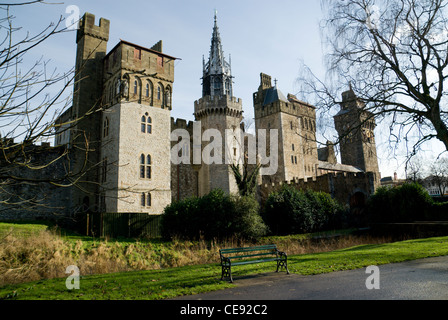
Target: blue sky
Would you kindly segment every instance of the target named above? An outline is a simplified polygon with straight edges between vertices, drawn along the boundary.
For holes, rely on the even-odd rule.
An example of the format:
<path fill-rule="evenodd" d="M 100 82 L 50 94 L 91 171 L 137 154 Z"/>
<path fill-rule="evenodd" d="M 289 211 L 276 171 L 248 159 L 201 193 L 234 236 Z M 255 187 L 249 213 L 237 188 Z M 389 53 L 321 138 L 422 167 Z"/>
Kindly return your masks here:
<path fill-rule="evenodd" d="M 320 1 L 300 0 L 280 0 L 276 1 L 256 0 L 159 0 L 155 1 L 131 0 L 124 1 L 108 0 L 75 0 L 63 2 L 56 0 L 47 0 L 59 4 L 24 6 L 13 8 L 13 14 L 18 18 L 14 21 L 26 31 L 33 33 L 40 31 L 52 21 L 57 21 L 60 16 L 70 17 L 66 11 L 69 6 L 75 5 L 83 16 L 84 12 L 95 14 L 97 21 L 102 17 L 111 20 L 110 38 L 107 49 L 111 49 L 122 39 L 146 47 L 150 47 L 160 40 L 163 40 L 163 50 L 166 54 L 180 58 L 175 64 L 175 77 L 172 117 L 193 120 L 194 101 L 201 97 L 202 57 L 208 58 L 215 9 L 218 13 L 218 21 L 225 55 L 231 57 L 234 80 L 234 96 L 243 100 L 243 106 L 246 118 L 253 118 L 253 109 L 252 96 L 259 86 L 259 76 L 261 72 L 268 74 L 278 81 L 278 85 L 283 94 L 299 92 L 299 84 L 297 80 L 302 62 L 310 67 L 312 71 L 320 77 L 324 78 L 323 53 L 319 28 L 321 17 Z M 43 55 L 47 59 L 51 59 L 50 65 L 64 72 L 74 66 L 76 53 L 75 32 L 69 32 L 50 39 L 35 52 L 36 57 Z M 388 144 L 388 136 L 381 136 L 377 129 L 377 134 L 380 168 L 383 176 L 391 176 L 395 170 L 403 176 L 402 160 L 391 157 L 385 150 Z"/>

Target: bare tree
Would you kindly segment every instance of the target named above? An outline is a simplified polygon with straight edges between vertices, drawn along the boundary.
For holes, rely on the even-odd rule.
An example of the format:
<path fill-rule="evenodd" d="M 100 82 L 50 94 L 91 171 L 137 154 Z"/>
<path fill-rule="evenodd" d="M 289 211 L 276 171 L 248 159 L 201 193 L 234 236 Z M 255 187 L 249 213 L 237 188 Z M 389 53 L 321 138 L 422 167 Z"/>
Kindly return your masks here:
<path fill-rule="evenodd" d="M 429 167 L 428 176 L 426 180 L 437 188 L 440 195 L 443 196 L 447 193 L 448 189 L 448 158 L 444 157 L 445 158 L 440 158 L 435 160 Z"/>
<path fill-rule="evenodd" d="M 57 131 L 68 130 L 74 126 L 79 119 L 72 119 L 68 122 L 63 123 L 57 120 L 72 103 L 72 92 L 69 92 L 75 80 L 75 68 L 61 73 L 54 69 L 49 68 L 50 62 L 43 57 L 36 61 L 31 61 L 29 57 L 49 39 L 53 37 L 71 31 L 66 28 L 62 15 L 56 22 L 49 23 L 47 27 L 36 33 L 24 32 L 20 26 L 16 26 L 13 11 L 15 6 L 37 5 L 46 4 L 41 0 L 16 3 L 0 3 L 0 30 L 2 30 L 0 41 L 0 203 L 5 209 L 9 206 L 34 206 L 45 205 L 44 198 L 30 194 L 17 194 L 16 190 L 21 186 L 28 185 L 32 186 L 49 185 L 62 188 L 75 185 L 87 173 L 83 172 L 74 172 L 70 166 L 69 153 L 66 147 L 54 148 L 47 142 L 53 140 Z M 55 171 L 54 167 L 57 163 L 63 167 L 58 175 Z M 88 144 L 85 139 L 84 148 L 88 153 Z"/>
<path fill-rule="evenodd" d="M 341 92 L 346 91 L 349 85 L 363 105 L 362 110 L 371 112 L 372 116 L 381 121 L 387 120 L 390 127 L 390 140 L 392 144 L 404 142 L 409 148 L 411 155 L 415 154 L 425 142 L 436 139 L 448 150 L 448 141 L 447 92 L 445 85 L 448 74 L 448 22 L 446 16 L 447 0 L 320 0 L 325 17 L 322 23 L 322 32 L 328 51 L 327 59 L 328 79 L 324 80 L 314 75 L 311 70 L 305 70 L 306 74 L 302 79 L 303 95 L 315 95 L 315 104 L 323 115 L 331 114 L 334 107 L 341 103 Z"/>
<path fill-rule="evenodd" d="M 411 182 L 418 183 L 422 183 L 426 173 L 426 169 L 422 158 L 418 156 L 416 156 L 408 161 L 407 160 L 406 171 L 406 180 Z"/>

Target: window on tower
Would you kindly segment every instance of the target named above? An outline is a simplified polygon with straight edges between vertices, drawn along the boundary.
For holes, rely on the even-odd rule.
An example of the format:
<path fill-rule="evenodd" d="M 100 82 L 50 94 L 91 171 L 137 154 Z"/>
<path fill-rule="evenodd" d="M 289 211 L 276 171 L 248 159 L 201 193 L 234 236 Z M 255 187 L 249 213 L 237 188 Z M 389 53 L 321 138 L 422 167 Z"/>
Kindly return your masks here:
<path fill-rule="evenodd" d="M 152 160 L 150 155 L 146 155 L 142 154 L 140 157 L 140 178 L 143 179 L 151 179 L 152 169 Z"/>

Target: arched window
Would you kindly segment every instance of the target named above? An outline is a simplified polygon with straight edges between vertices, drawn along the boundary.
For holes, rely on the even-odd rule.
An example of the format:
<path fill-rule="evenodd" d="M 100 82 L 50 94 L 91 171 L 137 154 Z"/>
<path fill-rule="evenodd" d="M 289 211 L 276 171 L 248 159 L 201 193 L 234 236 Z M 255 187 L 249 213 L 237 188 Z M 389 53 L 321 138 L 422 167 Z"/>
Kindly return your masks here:
<path fill-rule="evenodd" d="M 146 85 L 146 90 L 145 94 L 146 98 L 149 98 L 150 94 L 150 87 L 148 82 Z"/>
<path fill-rule="evenodd" d="M 103 137 L 107 137 L 109 134 L 109 119 L 106 117 L 103 124 Z"/>
<path fill-rule="evenodd" d="M 142 133 L 146 133 L 151 134 L 152 132 L 152 120 L 148 113 L 146 113 L 141 119 L 141 131 Z"/>
<path fill-rule="evenodd" d="M 141 206 L 144 207 L 146 206 L 146 197 L 145 193 L 141 193 Z"/>
<path fill-rule="evenodd" d="M 160 84 L 157 89 L 157 99 L 160 100 L 161 100 L 161 89 Z"/>
<path fill-rule="evenodd" d="M 144 179 L 145 177 L 145 156 L 143 153 L 140 158 L 140 178 Z"/>
<path fill-rule="evenodd" d="M 151 179 L 151 175 L 152 171 L 151 166 L 152 164 L 150 155 L 146 155 L 146 157 L 143 153 L 140 157 L 140 178 L 143 179 Z"/>
<path fill-rule="evenodd" d="M 144 133 L 146 132 L 146 117 L 144 116 L 142 116 L 141 121 L 141 132 Z"/>
<path fill-rule="evenodd" d="M 148 117 L 147 120 L 147 132 L 148 134 L 152 134 L 152 121 L 151 117 Z"/>
<path fill-rule="evenodd" d="M 151 156 L 149 155 L 147 155 L 146 170 L 146 179 L 151 179 Z"/>
<path fill-rule="evenodd" d="M 137 95 L 138 93 L 138 82 L 136 79 L 134 82 L 134 95 Z"/>
<path fill-rule="evenodd" d="M 168 86 L 166 89 L 165 93 L 165 97 L 164 101 L 165 105 L 169 108 L 171 107 L 171 87 Z"/>
<path fill-rule="evenodd" d="M 141 193 L 140 198 L 141 199 L 140 202 L 142 207 L 151 207 L 152 203 L 152 197 L 151 193 Z"/>

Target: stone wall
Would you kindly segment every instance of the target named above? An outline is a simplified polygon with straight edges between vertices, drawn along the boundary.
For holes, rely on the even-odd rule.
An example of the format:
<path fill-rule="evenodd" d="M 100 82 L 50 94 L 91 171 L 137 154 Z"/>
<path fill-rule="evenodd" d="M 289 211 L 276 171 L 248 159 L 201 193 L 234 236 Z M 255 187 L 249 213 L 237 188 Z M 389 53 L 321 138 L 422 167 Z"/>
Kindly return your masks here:
<path fill-rule="evenodd" d="M 297 179 L 282 183 L 263 184 L 259 186 L 261 202 L 265 202 L 270 193 L 278 191 L 286 184 L 301 190 L 305 190 L 309 189 L 315 191 L 320 191 L 328 193 L 342 204 L 351 205 L 355 194 L 362 194 L 366 199 L 375 192 L 375 184 L 374 186 L 375 177 L 373 173 L 331 173 L 322 176 L 314 177 L 311 179 Z"/>
<path fill-rule="evenodd" d="M 193 165 L 193 127 L 194 123 L 191 121 L 187 121 L 183 119 L 177 119 L 171 118 L 171 132 L 180 129 L 186 130 L 189 134 L 189 138 L 184 140 L 183 138 L 176 141 L 171 141 L 171 145 L 172 151 L 175 146 L 179 147 L 174 149 L 180 157 L 189 155 L 187 163 L 182 163 L 178 164 L 171 160 L 171 189 L 172 201 L 179 201 L 190 197 L 197 196 L 199 192 L 198 179 L 198 173 L 200 166 Z"/>
<path fill-rule="evenodd" d="M 3 156 L 1 163 L 1 171 L 5 170 L 7 175 L 12 175 L 25 181 L 16 181 L 6 180 L 0 181 L 0 202 L 7 202 L 12 205 L 0 204 L 0 220 L 36 220 L 40 219 L 53 220 L 65 220 L 72 217 L 70 208 L 71 206 L 70 189 L 54 185 L 53 183 L 64 185 L 70 184 L 66 179 L 68 166 L 68 160 L 64 154 L 65 149 L 61 147 L 57 148 L 53 148 L 46 144 L 40 146 L 34 146 L 26 148 L 26 154 L 30 161 L 27 166 L 10 164 L 5 164 Z M 31 169 L 41 166 L 43 167 L 37 170 Z"/>

